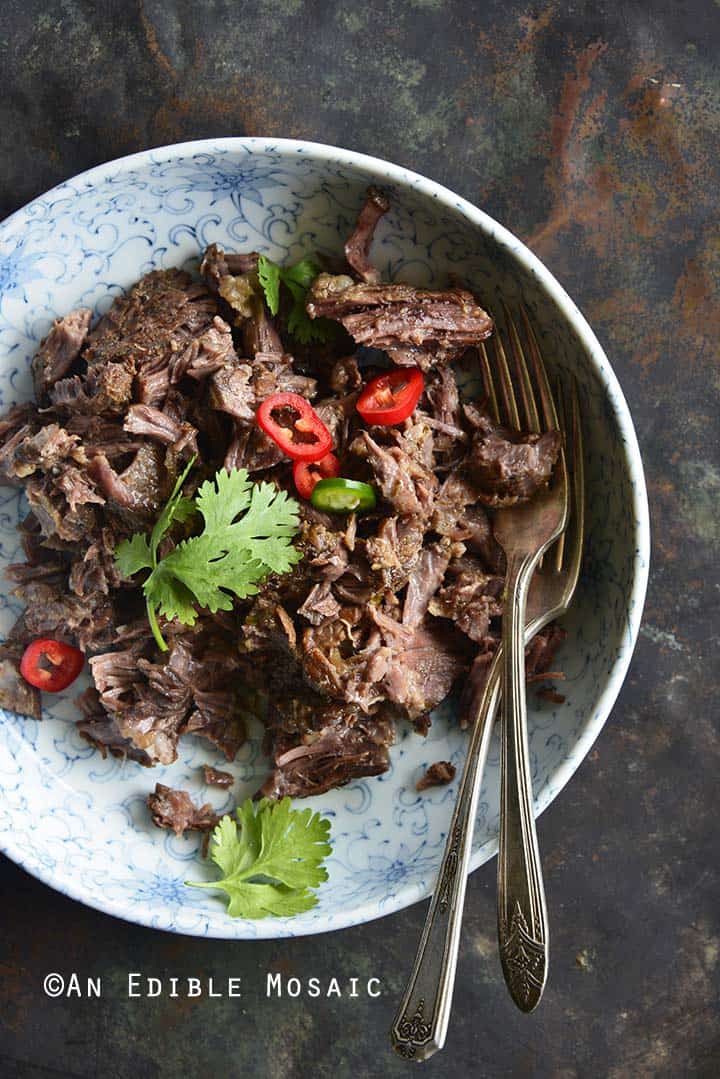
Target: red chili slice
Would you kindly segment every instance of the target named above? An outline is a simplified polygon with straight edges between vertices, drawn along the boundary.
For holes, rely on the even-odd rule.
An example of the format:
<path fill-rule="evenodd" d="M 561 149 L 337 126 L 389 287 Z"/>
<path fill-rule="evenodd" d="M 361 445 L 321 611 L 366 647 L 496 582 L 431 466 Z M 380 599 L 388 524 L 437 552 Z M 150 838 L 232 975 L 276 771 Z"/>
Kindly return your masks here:
<path fill-rule="evenodd" d="M 296 461 L 293 466 L 293 477 L 297 492 L 303 498 L 309 500 L 316 484 L 321 479 L 338 477 L 340 473 L 340 465 L 337 457 L 332 453 L 328 453 L 320 461 L 312 462 Z"/>
<path fill-rule="evenodd" d="M 294 393 L 276 393 L 263 400 L 256 413 L 256 420 L 263 431 L 272 438 L 286 455 L 295 460 L 307 462 L 320 461 L 332 448 L 332 438 L 326 426 L 306 399 Z"/>
<path fill-rule="evenodd" d="M 365 422 L 372 425 L 390 425 L 399 423 L 408 417 L 414 410 L 423 392 L 424 380 L 422 371 L 415 367 L 399 367 L 375 378 L 365 387 L 357 402 L 357 410 Z"/>
<path fill-rule="evenodd" d="M 36 688 L 48 692 L 60 692 L 69 686 L 79 675 L 84 665 L 85 659 L 83 652 L 73 646 L 51 639 L 38 639 L 29 644 L 20 660 L 20 672 L 26 681 Z"/>

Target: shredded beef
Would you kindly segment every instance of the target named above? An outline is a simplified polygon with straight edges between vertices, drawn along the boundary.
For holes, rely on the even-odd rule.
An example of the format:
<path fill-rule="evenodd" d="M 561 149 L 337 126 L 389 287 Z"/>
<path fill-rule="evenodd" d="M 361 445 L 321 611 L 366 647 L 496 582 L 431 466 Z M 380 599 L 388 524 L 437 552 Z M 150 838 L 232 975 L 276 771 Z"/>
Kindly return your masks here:
<path fill-rule="evenodd" d="M 91 460 L 88 466 L 88 472 L 108 501 L 118 507 L 135 511 L 138 515 L 138 521 L 158 510 L 168 493 L 168 479 L 158 447 L 151 444 L 143 444 L 137 451 L 131 464 L 119 475 L 110 464 L 104 453 L 97 453 Z"/>
<path fill-rule="evenodd" d="M 491 620 L 502 615 L 502 593 L 504 585 L 503 578 L 486 574 L 468 558 L 458 560 L 448 575 L 449 580 L 429 601 L 429 613 L 436 617 L 449 619 L 470 638 L 479 644 L 487 637 Z"/>
<path fill-rule="evenodd" d="M 541 485 L 547 482 L 559 455 L 561 440 L 560 432 L 553 430 L 544 433 L 521 435 L 495 426 L 484 415 L 480 417 L 466 465 L 470 477 L 477 487 L 478 498 L 487 505 L 499 507 L 529 500 Z"/>
<path fill-rule="evenodd" d="M 72 461 L 82 464 L 87 463 L 86 455 L 80 443 L 78 436 L 70 434 L 55 423 L 50 423 L 33 434 L 27 436 L 16 446 L 13 454 L 11 467 L 13 473 L 17 478 L 24 479 L 36 473 L 47 473 L 68 461 Z"/>
<path fill-rule="evenodd" d="M 434 500 L 432 526 L 435 531 L 453 541 L 464 543 L 468 549 L 481 556 L 487 567 L 494 572 L 504 572 L 505 556 L 494 537 L 490 520 L 483 506 L 478 503 L 478 492 L 473 483 L 466 477 L 461 469 L 456 468 L 447 476 Z"/>
<path fill-rule="evenodd" d="M 336 617 L 304 631 L 302 639 L 302 659 L 305 676 L 319 692 L 356 707 L 366 714 L 388 699 L 408 718 L 415 719 L 432 710 L 450 691 L 454 682 L 469 663 L 469 655 L 460 637 L 451 631 L 443 633 L 429 624 L 413 628 L 405 626 L 376 607 L 343 607 Z"/>
<path fill-rule="evenodd" d="M 13 406 L 0 421 L 0 480 L 23 487 L 31 509 L 19 531 L 25 559 L 7 572 L 26 609 L 0 649 L 0 705 L 40 719 L 40 695 L 19 677 L 18 662 L 31 639 L 48 635 L 86 652 L 93 684 L 79 699 L 78 733 L 100 751 L 150 767 L 175 762 L 181 737 L 202 737 L 232 762 L 245 740 L 247 717 L 261 717 L 272 770 L 259 792 L 273 798 L 309 796 L 388 769 L 397 723 L 406 720 L 426 735 L 432 710 L 462 682 L 461 723 L 471 716 L 498 645 L 506 560 L 493 535 L 492 508 L 531 497 L 550 477 L 561 447 L 559 433 L 519 434 L 498 428 L 478 406 L 461 402 L 451 364 L 492 332 L 492 321 L 470 291 L 457 285 L 435 290 L 384 281 L 369 259 L 375 228 L 389 207 L 385 194 L 372 187 L 345 248 L 347 274 L 320 273 L 307 292 L 306 313 L 338 321 L 345 330 L 321 345 L 297 341 L 288 329 L 288 292 L 281 296 L 279 316 L 270 316 L 259 279 L 257 252 L 232 253 L 210 244 L 201 261 L 201 281 L 180 270 L 152 271 L 112 302 L 91 329 L 91 312 L 81 308 L 56 321 L 31 363 L 37 403 Z M 357 516 L 328 515 L 301 500 L 296 543 L 303 557 L 290 573 L 268 577 L 257 594 L 234 600 L 230 611 L 199 610 L 193 627 L 158 616 L 168 651 L 158 650 L 148 622 L 140 574 L 124 578 L 114 557 L 119 543 L 136 533 L 149 534 L 188 460 L 195 459 L 183 491 L 190 496 L 221 468 L 245 468 L 253 476 L 295 494 L 290 461 L 254 421 L 258 406 L 271 395 L 288 392 L 308 398 L 331 434 L 343 477 L 372 483 L 379 497 L 375 511 Z M 419 365 L 425 372 L 425 391 L 411 415 L 396 425 L 366 426 L 357 413 L 357 400 L 367 382 L 391 363 Z M 156 824 L 175 831 L 210 830 L 218 818 L 210 806 L 195 807 L 187 793 L 159 785 L 148 801 Z M 549 626 L 526 649 L 528 680 L 547 680 L 563 632 Z M 200 524 L 176 520 L 160 546 L 161 558 Z M 449 762 L 436 762 L 417 788 L 452 779 Z M 205 765 L 205 784 L 229 788 L 233 776 Z"/>
<path fill-rule="evenodd" d="M 526 650 L 526 678 L 531 681 L 539 675 L 548 677 L 547 673 L 554 661 L 556 653 L 567 636 L 566 631 L 558 625 L 553 623 L 536 635 Z"/>
<path fill-rule="evenodd" d="M 217 304 L 202 284 L 192 282 L 190 276 L 179 269 L 150 272 L 124 296 L 118 298 L 89 335 L 83 356 L 90 368 L 113 361 L 139 375 L 166 367 L 172 356 L 178 353 L 211 325 L 217 312 Z"/>
<path fill-rule="evenodd" d="M 368 260 L 368 255 L 378 221 L 389 209 L 389 202 L 386 196 L 374 186 L 368 189 L 366 203 L 361 211 L 354 231 L 345 245 L 345 254 L 348 264 L 363 281 L 370 283 L 380 283 L 380 272 L 372 266 Z"/>
<path fill-rule="evenodd" d="M 416 365 L 427 370 L 436 364 L 449 362 L 491 334 L 493 327 L 492 319 L 476 302 L 471 293 L 458 287 L 438 292 L 403 284 L 354 283 L 349 277 L 320 274 L 313 284 L 308 295 L 307 310 L 311 318 L 326 317 L 339 320 L 358 345 L 386 350 L 392 361 L 401 365 Z"/>
<path fill-rule="evenodd" d="M 206 764 L 202 768 L 205 785 L 228 789 L 234 784 L 234 777 L 230 773 L 219 770 Z"/>
<path fill-rule="evenodd" d="M 235 427 L 235 436 L 229 445 L 222 465 L 228 470 L 244 468 L 250 473 L 263 472 L 281 463 L 285 459 L 282 451 L 276 443 L 272 440 L 258 427 Z"/>
<path fill-rule="evenodd" d="M 229 414 L 244 427 L 253 424 L 257 407 L 270 395 L 281 392 L 293 393 L 312 399 L 316 391 L 316 380 L 295 373 L 292 366 L 292 357 L 283 353 L 265 353 L 257 352 L 252 364 L 245 363 L 223 366 L 213 374 L 210 380 L 210 403 L 213 408 Z"/>
<path fill-rule="evenodd" d="M 95 656 L 89 662 L 103 708 L 114 717 L 121 735 L 143 751 L 152 763 L 170 764 L 177 757 L 177 742 L 182 733 L 200 734 L 221 748 L 229 759 L 233 758 L 246 737 L 239 705 L 240 675 L 236 663 L 232 665 L 229 647 L 213 635 L 204 640 L 202 631 L 191 635 L 174 638 L 165 657 L 156 663 L 145 657 L 147 647 L 143 641 L 124 649 Z"/>
<path fill-rule="evenodd" d="M 180 728 L 180 734 L 191 734 L 207 739 L 221 751 L 229 762 L 234 760 L 239 750 L 246 740 L 246 729 L 243 716 L 238 712 L 240 694 L 237 687 L 226 691 L 221 689 L 204 691 L 196 690 L 194 694 L 195 707 Z"/>
<path fill-rule="evenodd" d="M 133 405 L 128 410 L 123 428 L 126 432 L 151 438 L 167 446 L 171 446 L 177 454 L 187 450 L 197 454 L 197 432 L 191 424 L 179 422 L 167 413 L 146 405 Z"/>
<path fill-rule="evenodd" d="M 275 354 L 281 356 L 284 351 L 280 335 L 260 298 L 255 296 L 250 306 L 251 314 L 242 321 L 242 330 L 243 354 L 249 356 Z"/>
<path fill-rule="evenodd" d="M 203 804 L 200 808 L 195 805 L 187 791 L 172 789 L 158 782 L 154 792 L 147 797 L 147 804 L 154 824 L 159 828 L 171 830 L 178 836 L 182 836 L 187 831 L 211 832 L 220 819 L 210 804 Z"/>
<path fill-rule="evenodd" d="M 0 657 L 0 706 L 10 711 L 29 716 L 37 720 L 42 719 L 41 710 L 40 692 L 34 687 L 30 686 L 20 674 L 18 667 L 19 656 L 15 661 L 9 658 Z"/>
<path fill-rule="evenodd" d="M 417 720 L 430 712 L 447 697 L 460 675 L 468 669 L 470 661 L 470 653 L 460 635 L 452 631 L 442 631 L 428 624 L 417 628 L 404 646 L 395 652 L 384 676 L 382 684 L 388 699 L 394 702 L 409 719 Z"/>
<path fill-rule="evenodd" d="M 318 625 L 327 618 L 333 618 L 339 614 L 340 606 L 332 591 L 332 587 L 330 581 L 324 580 L 314 585 L 303 603 L 298 609 L 298 614 L 314 625 Z"/>
<path fill-rule="evenodd" d="M 376 535 L 363 541 L 366 554 L 372 571 L 378 573 L 384 588 L 395 592 L 406 584 L 419 556 L 422 547 L 426 523 L 422 515 L 416 516 L 392 517 L 384 518 L 378 525 Z"/>
<path fill-rule="evenodd" d="M 153 763 L 147 753 L 133 743 L 131 739 L 122 735 L 115 719 L 105 710 L 95 687 L 90 687 L 76 700 L 84 718 L 76 722 L 79 734 L 87 741 L 98 749 L 104 760 L 108 752 L 113 756 L 123 759 L 130 759 L 144 766 L 149 766 Z"/>
<path fill-rule="evenodd" d="M 77 401 L 79 406 L 95 414 L 99 412 L 121 415 L 132 398 L 133 369 L 118 362 L 106 362 L 90 368 L 85 378 L 83 389 L 84 402 Z M 141 393 L 141 400 L 145 398 Z"/>
<path fill-rule="evenodd" d="M 42 401 L 50 388 L 60 379 L 64 377 L 78 358 L 89 329 L 92 313 L 89 309 L 81 308 L 60 319 L 56 319 L 49 333 L 42 342 L 31 363 L 37 401 Z"/>
<path fill-rule="evenodd" d="M 362 387 L 363 380 L 357 360 L 354 356 L 346 356 L 336 361 L 331 368 L 329 379 L 330 388 L 335 395 L 344 397 Z"/>
<path fill-rule="evenodd" d="M 248 425 L 253 422 L 257 403 L 251 380 L 252 368 L 247 364 L 241 364 L 234 367 L 227 366 L 215 371 L 210 380 L 209 400 L 212 407 L 228 414 L 243 425 Z"/>
<path fill-rule="evenodd" d="M 425 517 L 430 515 L 437 483 L 435 475 L 399 446 L 383 447 L 372 438 L 368 431 L 362 431 L 350 448 L 357 456 L 366 460 L 372 471 L 373 477 L 385 500 L 394 510 L 403 515 L 419 515 Z"/>
<path fill-rule="evenodd" d="M 292 717 L 280 708 L 270 719 L 268 747 L 276 765 L 258 794 L 272 798 L 309 796 L 322 793 L 356 778 L 381 774 L 389 768 L 389 748 L 393 743 L 395 735 L 394 722 L 381 714 L 367 716 L 348 706 L 327 705 L 319 697 L 305 697 L 294 710 Z"/>
<path fill-rule="evenodd" d="M 451 762 L 443 761 L 439 761 L 430 765 L 423 776 L 416 782 L 416 791 L 421 792 L 432 787 L 445 785 L 450 783 L 454 780 L 456 773 L 456 768 Z"/>
<path fill-rule="evenodd" d="M 170 381 L 174 384 L 178 383 L 183 377 L 187 376 L 200 381 L 227 365 L 233 366 L 238 362 L 233 343 L 230 326 L 219 316 L 215 316 L 210 326 L 201 334 L 192 338 L 183 350 L 172 357 L 169 364 Z"/>
<path fill-rule="evenodd" d="M 561 677 L 560 673 L 548 671 L 557 651 L 566 637 L 566 631 L 553 622 L 537 634 L 526 648 L 525 662 L 526 680 L 530 683 L 542 680 Z M 489 670 L 499 642 L 499 637 L 492 633 L 483 639 L 463 689 L 460 705 L 460 721 L 462 727 L 466 727 L 474 718 L 475 709 L 487 681 Z"/>
<path fill-rule="evenodd" d="M 420 553 L 408 581 L 402 619 L 404 625 L 414 628 L 422 623 L 432 598 L 442 581 L 450 560 L 450 551 L 438 544 L 433 544 Z"/>
<path fill-rule="evenodd" d="M 223 279 L 233 275 L 245 274 L 256 269 L 258 261 L 258 252 L 253 252 L 242 254 L 227 254 L 218 244 L 210 244 L 205 252 L 200 267 L 200 271 L 209 288 L 217 292 Z"/>

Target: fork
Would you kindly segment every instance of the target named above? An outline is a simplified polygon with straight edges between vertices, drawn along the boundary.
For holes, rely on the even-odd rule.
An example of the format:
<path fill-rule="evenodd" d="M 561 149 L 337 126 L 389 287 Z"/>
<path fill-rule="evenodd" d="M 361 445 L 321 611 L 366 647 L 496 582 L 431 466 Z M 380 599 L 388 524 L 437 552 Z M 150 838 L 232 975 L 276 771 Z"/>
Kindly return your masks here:
<path fill-rule="evenodd" d="M 428 1058 L 443 1047 L 449 1022 L 467 877 L 478 799 L 499 697 L 502 656 L 501 643 L 490 668 L 484 688 L 476 706 L 464 768 L 444 853 L 412 972 L 391 1028 L 391 1041 L 397 1052 L 406 1058 L 420 1061 Z M 526 644 L 545 626 L 566 612 L 572 600 L 580 571 L 584 530 L 584 491 L 582 445 L 576 390 L 573 383 L 570 408 L 566 408 L 564 396 L 561 401 L 565 435 L 572 434 L 569 457 L 572 480 L 573 508 L 567 535 L 560 538 L 542 568 L 532 578 L 528 600 L 525 633 Z M 491 417 L 499 424 L 500 418 L 488 357 L 483 343 L 481 355 L 486 397 Z M 529 323 L 523 309 L 523 322 L 529 329 Z M 503 348 L 499 335 L 495 347 Z"/>
<path fill-rule="evenodd" d="M 527 726 L 524 632 L 528 587 L 540 559 L 565 528 L 568 515 L 568 482 L 563 448 L 550 483 L 535 494 L 531 501 L 499 509 L 492 520 L 495 539 L 504 550 L 507 561 L 501 637 L 503 646 L 500 791 L 500 825 L 497 886 L 498 898 L 498 934 L 501 963 L 506 983 L 516 1005 L 525 1012 L 533 1011 L 541 999 L 547 977 L 549 937 L 546 903 L 534 815 Z M 555 405 L 530 322 L 525 318 L 530 365 L 526 359 L 514 320 L 506 313 L 517 394 L 502 343 L 497 348 L 499 383 L 506 424 L 518 431 L 540 432 L 559 428 Z M 536 393 L 533 389 L 530 368 L 535 377 Z"/>

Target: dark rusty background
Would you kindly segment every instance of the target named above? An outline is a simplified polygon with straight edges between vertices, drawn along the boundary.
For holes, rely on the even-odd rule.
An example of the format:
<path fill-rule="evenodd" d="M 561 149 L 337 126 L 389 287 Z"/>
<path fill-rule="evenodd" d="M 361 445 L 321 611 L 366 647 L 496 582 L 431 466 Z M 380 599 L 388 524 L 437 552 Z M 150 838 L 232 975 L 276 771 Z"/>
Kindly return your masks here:
<path fill-rule="evenodd" d="M 543 1005 L 531 1018 L 516 1013 L 503 989 L 495 947 L 494 862 L 472 876 L 449 1046 L 421 1074 L 435 1076 L 679 1077 L 720 1075 L 719 952 L 717 628 L 720 465 L 718 442 L 720 237 L 717 229 L 720 6 L 707 0 L 556 2 L 401 0 L 357 4 L 279 0 L 246 3 L 194 0 L 3 0 L 0 10 L 1 217 L 82 168 L 149 146 L 205 136 L 249 134 L 306 137 L 383 156 L 438 179 L 488 211 L 531 244 L 578 302 L 602 340 L 629 399 L 646 463 L 654 529 L 654 561 L 644 623 L 631 672 L 611 720 L 588 759 L 540 824 L 553 936 L 552 972 Z M 3 860 L 0 864 L 0 1076 L 153 1079 L 216 1075 L 284 1079 L 407 1075 L 410 1068 L 386 1050 L 386 1031 L 422 925 L 426 905 L 342 933 L 290 942 L 231 944 L 175 937 L 124 924 L 63 898 Z M 128 969 L 155 975 L 244 976 L 244 1000 L 127 1000 L 124 987 Z M 384 999 L 265 1001 L 262 990 L 267 969 L 300 975 L 381 977 Z M 47 1000 L 42 993 L 42 976 L 54 970 L 104 976 L 101 1001 Z"/>

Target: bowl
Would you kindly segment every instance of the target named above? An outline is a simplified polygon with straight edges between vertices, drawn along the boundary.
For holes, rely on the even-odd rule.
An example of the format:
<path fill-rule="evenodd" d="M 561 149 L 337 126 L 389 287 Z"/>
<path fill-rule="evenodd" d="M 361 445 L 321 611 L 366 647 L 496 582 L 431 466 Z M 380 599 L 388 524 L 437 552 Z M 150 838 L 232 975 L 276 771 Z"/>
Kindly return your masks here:
<path fill-rule="evenodd" d="M 598 341 L 576 306 L 540 261 L 505 228 L 448 189 L 405 168 L 346 150 L 300 141 L 238 138 L 194 142 L 145 151 L 98 167 L 65 182 L 15 213 L 0 226 L 0 396 L 3 409 L 32 396 L 29 361 L 54 318 L 81 304 L 102 313 L 114 297 L 150 269 L 197 265 L 199 251 L 214 240 L 229 250 L 258 250 L 281 262 L 314 252 L 339 253 L 371 181 L 387 190 L 392 208 L 378 228 L 372 257 L 385 276 L 439 288 L 452 272 L 470 284 L 487 310 L 522 299 L 528 306 L 547 361 L 577 376 L 587 452 L 588 536 L 582 577 L 574 606 L 563 622 L 569 634 L 557 661 L 566 675 L 563 705 L 530 700 L 529 728 L 536 815 L 558 795 L 588 752 L 612 709 L 629 664 L 638 630 L 648 574 L 649 530 L 644 475 L 633 426 L 620 386 Z M 332 820 L 333 848 L 327 881 L 313 910 L 290 919 L 232 920 L 217 896 L 184 886 L 185 879 L 204 877 L 197 838 L 178 838 L 151 825 L 144 800 L 157 781 L 185 789 L 224 810 L 257 788 L 267 769 L 257 728 L 231 768 L 238 780 L 232 796 L 202 787 L 200 765 L 213 759 L 206 747 L 186 737 L 175 764 L 149 771 L 131 762 L 104 759 L 77 734 L 72 692 L 46 701 L 42 723 L 5 711 L 0 716 L 0 845 L 9 857 L 58 891 L 124 919 L 169 931 L 222 938 L 284 937 L 338 929 L 393 912 L 429 895 L 439 864 L 458 782 L 418 794 L 414 785 L 428 763 L 445 758 L 461 768 L 468 735 L 459 730 L 451 700 L 436 711 L 427 739 L 407 730 L 400 732 L 389 772 L 327 793 L 311 802 Z M 497 737 L 490 751 L 473 840 L 472 868 L 488 860 L 497 849 L 499 757 Z M 0 568 L 21 557 L 16 528 L 25 508 L 17 488 L 0 488 Z M 0 589 L 0 633 L 6 635 L 19 610 L 6 582 Z"/>

